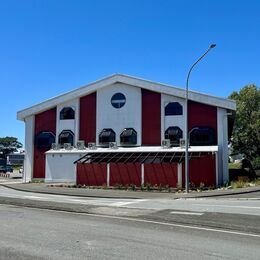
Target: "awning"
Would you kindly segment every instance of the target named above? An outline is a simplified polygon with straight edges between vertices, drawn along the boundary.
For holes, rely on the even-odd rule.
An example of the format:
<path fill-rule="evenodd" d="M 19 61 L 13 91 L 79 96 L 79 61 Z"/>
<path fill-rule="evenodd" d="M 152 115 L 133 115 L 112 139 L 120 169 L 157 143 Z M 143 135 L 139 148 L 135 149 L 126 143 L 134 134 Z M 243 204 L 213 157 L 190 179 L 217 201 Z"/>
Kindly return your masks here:
<path fill-rule="evenodd" d="M 100 152 L 97 151 L 89 152 L 73 163 L 145 163 L 172 163 L 177 162 L 179 163 L 185 161 L 185 152 L 183 149 L 179 150 L 175 149 L 166 149 L 165 151 L 161 149 L 157 151 L 130 151 L 130 149 L 125 150 L 125 152 L 122 150 L 118 150 L 120 151 L 108 149 L 105 152 L 103 148 Z M 189 159 L 195 159 L 200 157 L 214 154 L 217 150 L 213 149 L 199 151 L 196 149 L 189 152 Z"/>

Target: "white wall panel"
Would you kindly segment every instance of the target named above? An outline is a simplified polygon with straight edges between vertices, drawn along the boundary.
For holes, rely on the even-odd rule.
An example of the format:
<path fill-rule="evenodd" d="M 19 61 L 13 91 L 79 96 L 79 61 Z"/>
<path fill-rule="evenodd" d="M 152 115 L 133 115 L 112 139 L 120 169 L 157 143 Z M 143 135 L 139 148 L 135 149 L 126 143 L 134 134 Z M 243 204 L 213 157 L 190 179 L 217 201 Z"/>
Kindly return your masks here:
<path fill-rule="evenodd" d="M 120 83 L 116 83 L 112 85 L 97 91 L 97 131 L 96 135 L 97 137 L 96 141 L 98 145 L 98 136 L 102 129 L 107 128 L 111 128 L 115 131 L 116 135 L 116 141 L 119 147 L 120 145 L 120 134 L 124 128 L 134 128 L 137 132 L 137 145 L 141 145 L 141 88 L 139 88 Z M 118 109 L 113 107 L 111 104 L 111 97 L 116 93 L 120 93 L 124 94 L 126 98 L 126 102 L 124 106 Z"/>
<path fill-rule="evenodd" d="M 46 173 L 45 182 L 71 182 L 75 183 L 76 181 L 76 165 L 73 163 L 82 156 L 82 154 L 74 153 L 47 153 L 46 156 Z"/>
<path fill-rule="evenodd" d="M 228 129 L 227 114 L 227 110 L 222 108 L 218 108 L 217 113 L 218 136 L 218 151 L 219 149 L 218 156 L 218 184 L 223 184 L 229 181 L 228 162 Z"/>
<path fill-rule="evenodd" d="M 26 118 L 25 119 L 25 152 L 24 167 L 23 182 L 30 182 L 33 176 L 34 150 L 34 123 L 35 119 L 34 115 Z"/>

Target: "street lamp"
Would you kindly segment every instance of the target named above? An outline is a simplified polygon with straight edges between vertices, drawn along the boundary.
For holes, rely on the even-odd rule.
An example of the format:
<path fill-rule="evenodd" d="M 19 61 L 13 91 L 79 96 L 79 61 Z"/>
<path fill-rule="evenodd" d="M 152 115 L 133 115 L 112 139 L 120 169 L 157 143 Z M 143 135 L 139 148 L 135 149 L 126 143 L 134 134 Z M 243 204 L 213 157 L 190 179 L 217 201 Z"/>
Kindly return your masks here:
<path fill-rule="evenodd" d="M 188 73 L 186 81 L 186 85 L 185 106 L 185 189 L 187 194 L 189 191 L 189 159 L 188 154 L 189 140 L 188 121 L 188 90 L 189 78 L 192 70 L 195 66 L 200 61 L 206 56 L 209 51 L 215 47 L 216 47 L 216 44 L 211 44 L 205 53 L 199 57 L 199 58 L 191 67 Z"/>

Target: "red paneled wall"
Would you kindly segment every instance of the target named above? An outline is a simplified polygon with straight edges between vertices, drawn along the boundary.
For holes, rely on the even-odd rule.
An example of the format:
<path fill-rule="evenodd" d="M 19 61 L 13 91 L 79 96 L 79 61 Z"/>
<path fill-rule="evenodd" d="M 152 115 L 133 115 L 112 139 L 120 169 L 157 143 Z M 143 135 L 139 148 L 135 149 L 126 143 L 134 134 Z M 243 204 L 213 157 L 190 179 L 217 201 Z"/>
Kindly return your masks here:
<path fill-rule="evenodd" d="M 188 106 L 188 110 L 189 116 L 188 121 L 189 127 L 189 131 L 193 128 L 198 126 L 205 127 L 210 127 L 214 129 L 215 134 L 214 138 L 217 145 L 217 107 L 212 106 L 192 101 L 189 101 Z"/>
<path fill-rule="evenodd" d="M 160 145 L 161 143 L 161 95 L 162 94 L 151 91 L 143 89 L 142 90 L 142 145 Z"/>
<path fill-rule="evenodd" d="M 51 109 L 35 115 L 35 136 L 42 131 L 50 131 L 54 133 L 56 136 L 56 108 L 52 108 L 54 109 Z M 49 149 L 41 149 L 39 150 L 35 145 L 34 147 L 34 155 L 33 174 L 33 178 L 45 178 L 45 152 Z"/>
<path fill-rule="evenodd" d="M 86 143 L 91 142 L 96 142 L 96 92 L 91 94 L 90 94 L 81 98 L 80 99 L 80 117 L 79 138 L 80 140 L 84 140 Z"/>
<path fill-rule="evenodd" d="M 110 185 L 112 186 L 116 184 L 128 185 L 133 184 L 140 186 L 141 184 L 141 164 L 139 163 L 111 163 L 110 166 Z"/>
<path fill-rule="evenodd" d="M 209 155 L 207 156 L 202 156 L 201 158 L 197 159 L 191 159 L 189 162 L 189 173 L 190 183 L 192 183 L 196 185 L 196 186 L 200 186 L 200 183 L 204 183 L 207 186 L 215 186 L 216 184 L 216 172 L 215 155 Z M 182 168 L 182 173 L 183 187 L 185 187 L 185 164 L 183 161 Z"/>
<path fill-rule="evenodd" d="M 77 181 L 76 179 L 77 184 L 84 184 L 90 186 L 99 186 L 106 185 L 107 181 L 107 167 L 106 163 L 102 163 L 100 164 L 94 163 L 90 164 L 88 163 L 84 164 L 78 163 L 77 166 Z"/>
<path fill-rule="evenodd" d="M 144 182 L 145 186 L 148 183 L 154 185 L 160 185 L 164 186 L 169 185 L 169 187 L 176 187 L 177 185 L 177 164 L 175 163 L 163 163 L 159 164 L 144 164 Z"/>

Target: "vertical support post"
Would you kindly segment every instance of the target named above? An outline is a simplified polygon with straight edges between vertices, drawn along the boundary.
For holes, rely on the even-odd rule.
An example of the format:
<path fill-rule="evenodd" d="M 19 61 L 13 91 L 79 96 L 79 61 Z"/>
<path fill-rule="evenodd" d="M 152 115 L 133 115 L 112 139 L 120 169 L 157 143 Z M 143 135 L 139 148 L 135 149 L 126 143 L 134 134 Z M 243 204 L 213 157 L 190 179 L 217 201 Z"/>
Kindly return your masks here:
<path fill-rule="evenodd" d="M 177 182 L 177 186 L 178 188 L 182 188 L 182 163 L 178 163 L 177 168 L 177 179 L 178 177 Z"/>
<path fill-rule="evenodd" d="M 110 185 L 110 163 L 107 163 L 107 187 L 111 186 Z"/>
<path fill-rule="evenodd" d="M 216 178 L 216 187 L 220 186 L 219 185 L 219 175 L 218 177 L 219 173 L 218 175 L 219 168 L 218 170 L 219 167 L 218 158 L 218 152 L 216 152 L 215 155 L 215 164 Z"/>
<path fill-rule="evenodd" d="M 144 185 L 144 165 L 142 162 L 141 167 L 141 185 Z"/>

